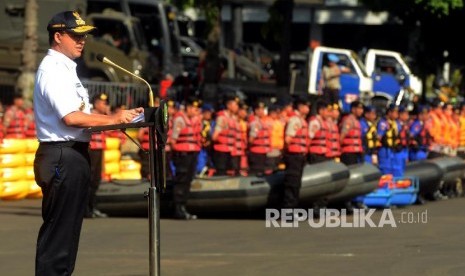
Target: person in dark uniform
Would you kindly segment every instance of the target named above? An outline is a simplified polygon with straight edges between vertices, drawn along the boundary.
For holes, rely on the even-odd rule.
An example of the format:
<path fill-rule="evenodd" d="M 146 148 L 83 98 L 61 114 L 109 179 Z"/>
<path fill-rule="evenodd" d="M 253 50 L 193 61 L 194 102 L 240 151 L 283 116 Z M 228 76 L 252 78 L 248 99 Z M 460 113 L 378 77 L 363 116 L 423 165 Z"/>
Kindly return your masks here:
<path fill-rule="evenodd" d="M 394 104 L 390 104 L 386 111 L 386 116 L 382 118 L 378 121 L 377 128 L 377 132 L 381 145 L 378 151 L 378 162 L 380 171 L 384 174 L 394 174 L 395 168 L 397 164 L 394 154 L 397 146 L 398 142 L 399 131 L 400 127 L 397 121 L 398 117 L 398 106 Z"/>
<path fill-rule="evenodd" d="M 98 132 L 92 133 L 90 144 L 89 154 L 91 162 L 91 177 L 89 189 L 89 198 L 87 210 L 85 216 L 87 218 L 104 218 L 109 216 L 96 208 L 96 193 L 100 184 L 104 159 L 103 160 L 104 152 L 106 145 L 106 133 L 102 131 L 103 132 Z M 93 107 L 91 111 L 92 114 L 101 114 L 105 115 L 109 114 L 108 97 L 106 94 L 102 93 L 95 96 L 92 102 Z"/>
<path fill-rule="evenodd" d="M 430 132 L 431 122 L 429 121 L 428 114 L 429 110 L 427 106 L 419 106 L 417 109 L 417 119 L 413 121 L 410 127 L 409 131 L 412 138 L 410 143 L 409 154 L 409 161 L 418 161 L 427 159 L 428 153 L 429 148 L 431 143 L 431 136 Z"/>
<path fill-rule="evenodd" d="M 284 156 L 285 168 L 283 185 L 284 189 L 282 205 L 283 208 L 296 208 L 299 203 L 300 188 L 302 183 L 302 176 L 304 167 L 307 161 L 307 156 L 309 141 L 307 117 L 310 110 L 310 101 L 303 96 L 295 100 L 296 109 L 288 121 L 285 130 L 285 147 Z"/>
<path fill-rule="evenodd" d="M 195 175 L 198 155 L 201 149 L 201 121 L 199 111 L 200 101 L 194 98 L 189 98 L 186 103 L 185 111 L 181 110 L 175 116 L 173 120 L 173 129 L 171 135 L 172 156 L 175 169 L 173 193 L 174 211 L 174 218 L 187 220 L 196 219 L 198 216 L 190 214 L 187 210 L 185 206 L 188 200 L 191 183 Z"/>
<path fill-rule="evenodd" d="M 137 139 L 139 142 L 141 147 L 138 152 L 138 155 L 140 159 L 141 165 L 140 173 L 142 178 L 150 181 L 150 174 L 149 151 L 150 146 L 149 139 L 149 127 L 139 128 Z M 168 128 L 167 139 L 165 148 L 166 158 L 167 173 L 166 178 L 168 180 L 172 179 L 172 177 L 174 170 L 171 159 L 171 154 L 170 139 L 172 128 L 172 124 L 173 118 L 177 110 L 176 104 L 173 100 L 169 99 L 166 103 L 167 104 L 168 122 Z M 156 101 L 155 102 L 155 106 L 159 106 Z"/>
<path fill-rule="evenodd" d="M 122 111 L 113 115 L 91 114 L 88 94 L 76 74 L 76 63 L 72 61 L 80 57 L 84 47 L 87 34 L 96 28 L 86 24 L 77 12 L 66 11 L 55 14 L 48 24 L 49 42 L 51 47 L 39 66 L 35 79 L 33 99 L 37 137 L 40 143 L 34 159 L 34 170 L 36 183 L 41 187 L 43 195 L 42 204 L 42 214 L 43 222 L 38 235 L 36 251 L 35 276 L 71 275 L 74 269 L 82 223 L 88 200 L 90 176 L 90 161 L 88 151 L 91 133 L 84 132 L 84 128 L 88 127 L 131 122 L 133 118 L 143 112 L 142 108 Z"/>
<path fill-rule="evenodd" d="M 364 109 L 364 116 L 360 120 L 361 129 L 362 133 L 362 142 L 364 154 L 364 158 L 365 162 L 370 164 L 377 165 L 378 163 L 378 156 L 377 154 L 380 143 L 378 139 L 377 128 L 377 116 L 376 109 L 372 106 L 366 106 Z"/>

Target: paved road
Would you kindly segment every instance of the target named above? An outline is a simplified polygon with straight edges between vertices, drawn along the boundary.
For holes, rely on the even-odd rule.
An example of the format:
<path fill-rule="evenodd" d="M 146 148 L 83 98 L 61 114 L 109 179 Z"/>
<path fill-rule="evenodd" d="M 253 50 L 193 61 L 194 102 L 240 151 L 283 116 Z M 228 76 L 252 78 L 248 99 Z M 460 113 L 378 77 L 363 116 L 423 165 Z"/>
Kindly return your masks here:
<path fill-rule="evenodd" d="M 308 223 L 301 223 L 298 228 L 266 228 L 264 219 L 202 219 L 188 222 L 162 219 L 161 265 L 163 275 L 368 275 L 463 275 L 465 270 L 465 197 L 405 208 L 393 209 L 392 213 L 396 227 L 389 225 L 379 228 L 366 227 L 362 228 L 311 228 Z M 104 219 L 85 220 L 81 237 L 80 249 L 74 275 L 120 275 L 129 276 L 148 275 L 148 222 L 146 218 L 110 218 Z M 35 240 L 41 222 L 40 211 L 40 200 L 24 200 L 15 202 L 0 202 L 0 275 L 11 276 L 33 276 Z M 382 211 L 378 211 L 370 218 L 377 224 L 381 223 Z M 349 216 L 346 221 L 352 222 L 355 217 Z M 418 223 L 406 223 L 409 219 Z"/>

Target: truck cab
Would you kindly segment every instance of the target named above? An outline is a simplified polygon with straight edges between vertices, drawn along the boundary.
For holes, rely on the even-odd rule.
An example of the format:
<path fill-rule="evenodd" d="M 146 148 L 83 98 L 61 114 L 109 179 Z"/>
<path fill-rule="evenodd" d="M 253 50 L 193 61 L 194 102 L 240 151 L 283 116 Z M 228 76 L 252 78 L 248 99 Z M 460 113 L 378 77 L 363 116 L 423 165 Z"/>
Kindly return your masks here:
<path fill-rule="evenodd" d="M 127 74 L 103 64 L 96 59 L 97 54 L 102 53 L 114 62 L 136 74 L 141 76 L 149 81 L 153 79 L 154 73 L 145 39 L 143 34 L 139 20 L 136 18 L 127 16 L 122 13 L 108 9 L 101 13 L 95 13 L 89 14 L 86 18 L 89 24 L 96 26 L 98 31 L 93 35 L 88 38 L 82 59 L 84 60 L 79 68 L 82 77 L 94 80 L 125 82 L 133 82 L 132 77 Z"/>
<path fill-rule="evenodd" d="M 421 95 L 422 91 L 422 84 L 420 79 L 412 73 L 409 67 L 400 53 L 396 52 L 376 49 L 369 49 L 366 54 L 365 59 L 365 65 L 367 72 L 373 81 L 374 101 L 383 105 L 392 102 L 398 104 L 402 102 L 407 103 L 411 100 L 414 95 Z"/>
<path fill-rule="evenodd" d="M 321 94 L 320 80 L 322 76 L 322 70 L 328 61 L 327 59 L 328 55 L 332 54 L 337 56 L 339 60 L 337 65 L 343 66 L 349 69 L 349 73 L 342 73 L 340 77 L 341 88 L 340 93 L 340 98 L 339 102 L 343 112 L 349 112 L 351 103 L 356 100 L 359 100 L 365 103 L 368 103 L 373 95 L 372 90 L 372 80 L 366 72 L 363 64 L 356 54 L 352 50 L 319 46 L 315 48 L 309 59 L 309 73 L 308 94 L 318 95 Z"/>
<path fill-rule="evenodd" d="M 88 37 L 82 57 L 76 60 L 78 66 L 77 70 L 83 78 L 118 82 L 127 81 L 131 82 L 132 78 L 107 66 L 96 59 L 97 54 L 104 54 L 117 63 L 131 71 L 144 77 L 149 76 L 150 72 L 144 68 L 149 68 L 149 54 L 140 23 L 137 18 L 130 17 L 121 13 L 111 12 L 95 13 L 85 16 L 86 1 L 82 0 L 69 1 L 49 0 L 38 0 L 39 7 L 37 15 L 37 66 L 49 49 L 48 34 L 46 27 L 50 18 L 56 13 L 66 10 L 77 10 L 82 13 L 84 19 L 89 24 L 95 25 L 99 31 L 95 34 Z M 13 87 L 20 72 L 21 60 L 21 54 L 23 43 L 25 2 L 21 0 L 9 0 L 0 3 L 0 85 Z M 125 49 L 120 49 L 102 40 L 103 32 L 118 28 L 120 32 L 127 37 L 127 45 Z"/>
<path fill-rule="evenodd" d="M 180 75 L 183 71 L 179 30 L 177 22 L 177 12 L 174 6 L 168 4 L 164 1 L 156 0 L 87 0 L 87 13 L 100 13 L 109 8 L 113 10 L 121 12 L 124 14 L 138 18 L 140 21 L 148 49 L 151 54 L 155 56 L 157 64 L 156 69 L 156 78 L 160 79 L 169 73 L 175 76 Z"/>

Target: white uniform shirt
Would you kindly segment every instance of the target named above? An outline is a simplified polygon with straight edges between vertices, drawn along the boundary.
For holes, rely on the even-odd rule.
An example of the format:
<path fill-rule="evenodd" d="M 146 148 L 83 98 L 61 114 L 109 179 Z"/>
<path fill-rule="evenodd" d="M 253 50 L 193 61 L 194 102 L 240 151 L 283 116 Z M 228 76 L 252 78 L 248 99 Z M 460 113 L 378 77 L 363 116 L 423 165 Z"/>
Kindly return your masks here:
<path fill-rule="evenodd" d="M 83 86 L 78 77 L 76 71 L 76 63 L 61 53 L 50 49 L 42 61 L 38 69 L 36 76 L 33 99 L 36 128 L 38 140 L 41 142 L 60 141 L 77 141 L 86 142 L 90 141 L 91 133 L 85 133 L 83 128 L 72 127 L 66 126 L 62 119 L 67 115 L 76 111 L 80 111 L 90 114 L 89 96 L 87 90 Z"/>

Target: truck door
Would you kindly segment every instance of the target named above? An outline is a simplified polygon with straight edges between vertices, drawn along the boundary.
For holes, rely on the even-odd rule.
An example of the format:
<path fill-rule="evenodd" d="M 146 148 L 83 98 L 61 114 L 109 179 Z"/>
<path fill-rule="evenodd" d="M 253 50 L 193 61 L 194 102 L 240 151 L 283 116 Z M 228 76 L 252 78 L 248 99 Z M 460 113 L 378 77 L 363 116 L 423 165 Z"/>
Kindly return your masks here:
<path fill-rule="evenodd" d="M 182 66 L 181 51 L 179 30 L 176 19 L 176 12 L 174 7 L 155 1 L 152 3 L 140 3 L 136 1 L 129 1 L 129 8 L 132 16 L 139 18 L 141 22 L 150 52 L 156 56 L 158 60 L 160 71 L 158 74 L 160 79 L 164 77 L 167 73 L 177 76 L 181 74 L 183 69 Z"/>
<path fill-rule="evenodd" d="M 405 84 L 407 74 L 399 63 L 396 58 L 390 56 L 376 55 L 374 63 L 374 69 L 372 74 L 373 84 L 373 90 L 377 96 L 384 96 L 390 100 L 395 99 L 400 90 Z"/>
<path fill-rule="evenodd" d="M 350 103 L 358 99 L 359 95 L 360 82 L 360 78 L 355 67 L 349 53 L 345 53 L 333 51 L 320 51 L 318 59 L 319 61 L 318 65 L 317 80 L 321 80 L 323 67 L 328 64 L 328 55 L 332 54 L 336 55 L 339 61 L 336 63 L 341 67 L 345 67 L 349 69 L 349 73 L 342 73 L 340 77 L 341 90 L 340 91 L 340 104 L 342 104 L 342 108 L 346 113 L 349 109 Z"/>

